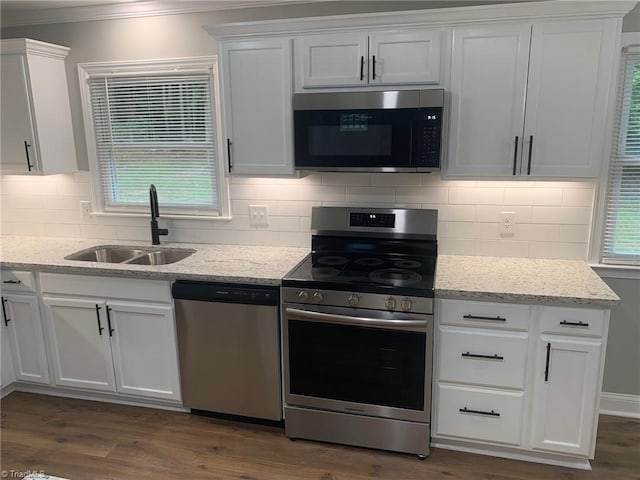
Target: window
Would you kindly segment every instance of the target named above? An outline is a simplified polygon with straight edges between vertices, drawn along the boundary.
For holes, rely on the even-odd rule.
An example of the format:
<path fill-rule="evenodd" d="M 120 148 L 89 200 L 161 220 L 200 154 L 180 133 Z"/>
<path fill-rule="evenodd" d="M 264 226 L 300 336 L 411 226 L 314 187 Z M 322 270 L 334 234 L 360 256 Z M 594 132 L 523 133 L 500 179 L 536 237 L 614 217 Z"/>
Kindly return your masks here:
<path fill-rule="evenodd" d="M 602 263 L 615 264 L 640 265 L 640 47 L 627 47 L 623 53 L 621 77 L 617 110 L 615 119 L 613 151 L 610 168 L 602 259 Z"/>
<path fill-rule="evenodd" d="M 91 167 L 96 186 L 96 200 L 105 212 L 148 213 L 149 185 L 155 184 L 163 214 L 216 216 L 223 211 L 224 186 L 219 167 L 217 120 L 215 104 L 215 58 L 200 58 L 157 62 L 80 64 L 79 69 L 82 87 L 83 105 Z"/>

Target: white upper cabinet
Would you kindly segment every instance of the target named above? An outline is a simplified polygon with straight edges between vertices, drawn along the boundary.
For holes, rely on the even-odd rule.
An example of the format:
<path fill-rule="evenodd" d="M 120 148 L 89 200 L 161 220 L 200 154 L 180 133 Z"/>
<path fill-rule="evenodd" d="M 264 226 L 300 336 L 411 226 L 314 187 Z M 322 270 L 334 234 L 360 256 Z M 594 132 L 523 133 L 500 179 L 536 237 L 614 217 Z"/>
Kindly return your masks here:
<path fill-rule="evenodd" d="M 440 83 L 441 30 L 423 29 L 407 30 L 308 35 L 296 39 L 296 91 L 318 88 L 349 87 L 363 87 L 373 85 L 391 85 L 436 84 Z"/>
<path fill-rule="evenodd" d="M 605 155 L 606 119 L 615 76 L 614 53 L 618 24 L 616 19 L 597 20 L 568 20 L 521 24 L 455 28 L 453 35 L 449 155 L 446 171 L 447 176 L 500 177 L 545 177 L 592 178 L 599 177 L 602 159 Z"/>
<path fill-rule="evenodd" d="M 269 38 L 271 39 L 226 41 L 220 43 L 222 78 L 222 89 L 225 123 L 225 153 L 227 157 L 228 172 L 232 174 L 259 175 L 293 175 L 293 164 L 292 141 L 293 132 L 292 121 L 292 55 L 291 40 L 284 38 Z"/>
<path fill-rule="evenodd" d="M 1 150 L 0 163 L 3 173 L 21 173 L 46 174 L 67 173 L 77 170 L 76 158 L 64 60 L 68 54 L 69 48 L 26 39 L 2 40 L 1 73 Z"/>

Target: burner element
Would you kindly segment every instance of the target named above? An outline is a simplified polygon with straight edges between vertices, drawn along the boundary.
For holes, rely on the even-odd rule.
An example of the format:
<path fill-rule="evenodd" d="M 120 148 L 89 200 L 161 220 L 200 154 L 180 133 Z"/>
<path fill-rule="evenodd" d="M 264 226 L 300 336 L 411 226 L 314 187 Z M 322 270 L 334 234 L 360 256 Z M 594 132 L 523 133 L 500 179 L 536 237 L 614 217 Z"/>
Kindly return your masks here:
<path fill-rule="evenodd" d="M 414 269 L 418 268 L 422 266 L 422 263 L 416 260 L 401 259 L 403 260 L 398 260 L 393 262 L 394 266 L 401 269 Z"/>
<path fill-rule="evenodd" d="M 345 265 L 348 261 L 348 259 L 342 256 L 334 255 L 327 255 L 329 256 L 324 256 L 317 258 L 317 263 L 321 265 L 334 266 Z"/>
<path fill-rule="evenodd" d="M 362 257 L 364 258 L 359 258 L 355 260 L 355 264 L 362 266 L 369 267 L 375 267 L 383 264 L 385 262 L 382 259 L 373 257 Z"/>
<path fill-rule="evenodd" d="M 407 270 L 395 268 L 390 268 L 373 271 L 369 276 L 369 279 L 375 282 L 388 285 L 397 286 L 407 286 L 421 281 L 422 277 L 420 274 Z"/>
<path fill-rule="evenodd" d="M 319 279 L 326 279 L 332 277 L 334 277 L 340 273 L 338 269 L 331 267 L 312 267 L 312 273 L 313 277 Z"/>

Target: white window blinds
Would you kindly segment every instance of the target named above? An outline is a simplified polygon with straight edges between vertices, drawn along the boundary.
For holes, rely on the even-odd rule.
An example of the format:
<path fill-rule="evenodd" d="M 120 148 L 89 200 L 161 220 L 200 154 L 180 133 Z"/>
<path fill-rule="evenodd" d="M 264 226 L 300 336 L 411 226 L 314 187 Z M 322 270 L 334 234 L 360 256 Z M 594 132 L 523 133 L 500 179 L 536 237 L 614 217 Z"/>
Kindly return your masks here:
<path fill-rule="evenodd" d="M 618 103 L 614 127 L 614 143 L 610 168 L 602 263 L 640 265 L 640 47 L 628 47 L 623 53 L 622 69 L 620 82 Z"/>
<path fill-rule="evenodd" d="M 207 73 L 166 73 L 143 74 L 99 75 L 89 77 L 89 89 L 103 208 L 107 211 L 148 211 L 149 185 L 155 184 L 162 213 L 191 214 L 216 214 L 219 207 L 217 181 L 212 76 Z"/>

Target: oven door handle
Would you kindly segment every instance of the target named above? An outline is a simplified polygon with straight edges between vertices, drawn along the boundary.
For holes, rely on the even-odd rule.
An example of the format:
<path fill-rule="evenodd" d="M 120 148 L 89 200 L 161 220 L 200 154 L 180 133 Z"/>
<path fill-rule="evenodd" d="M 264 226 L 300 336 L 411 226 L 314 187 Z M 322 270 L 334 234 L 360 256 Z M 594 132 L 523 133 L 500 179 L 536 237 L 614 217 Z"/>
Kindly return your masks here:
<path fill-rule="evenodd" d="M 425 330 L 427 324 L 426 320 L 405 320 L 379 319 L 333 314 L 296 309 L 286 307 L 286 314 L 297 317 L 308 321 L 348 325 L 359 326 L 382 327 L 398 329 L 409 329 L 414 330 L 418 329 Z"/>

